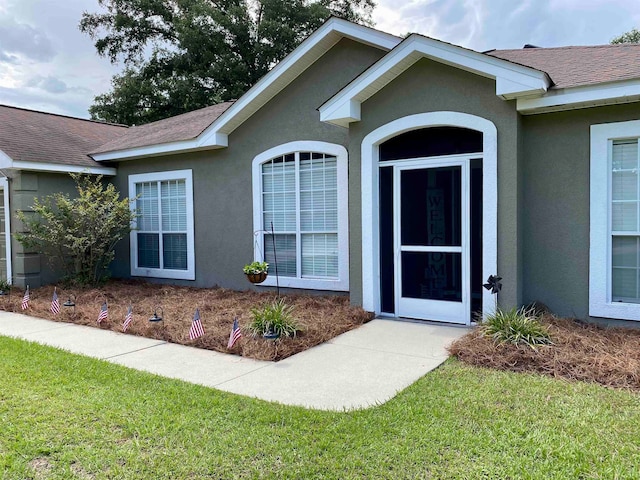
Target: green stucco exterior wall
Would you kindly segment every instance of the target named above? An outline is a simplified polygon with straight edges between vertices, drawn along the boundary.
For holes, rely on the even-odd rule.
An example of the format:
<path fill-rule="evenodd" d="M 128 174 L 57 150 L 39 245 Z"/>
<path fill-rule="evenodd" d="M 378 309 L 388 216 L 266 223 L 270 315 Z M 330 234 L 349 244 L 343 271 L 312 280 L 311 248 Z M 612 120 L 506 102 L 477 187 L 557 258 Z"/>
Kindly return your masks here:
<path fill-rule="evenodd" d="M 118 189 L 126 195 L 128 191 L 128 175 L 140 173 L 184 169 L 193 170 L 196 280 L 171 282 L 206 287 L 217 285 L 238 289 L 248 289 L 249 285 L 242 272 L 242 266 L 253 259 L 254 236 L 253 231 L 252 161 L 256 155 L 275 146 L 294 141 L 315 140 L 348 146 L 348 130 L 320 122 L 317 108 L 361 72 L 385 53 L 381 50 L 344 38 L 229 136 L 229 148 L 217 150 L 128 161 L 118 163 L 118 173 L 113 182 Z M 116 259 L 112 268 L 113 276 L 124 277 L 130 276 L 129 243 L 128 239 L 118 244 Z"/>
<path fill-rule="evenodd" d="M 592 108 L 522 117 L 523 133 L 523 179 L 524 201 L 522 215 L 523 223 L 523 298 L 524 302 L 539 301 L 545 304 L 556 314 L 587 320 L 589 301 L 589 276 L 590 190 L 590 125 L 640 119 L 640 109 L 637 103 L 614 106 Z"/>

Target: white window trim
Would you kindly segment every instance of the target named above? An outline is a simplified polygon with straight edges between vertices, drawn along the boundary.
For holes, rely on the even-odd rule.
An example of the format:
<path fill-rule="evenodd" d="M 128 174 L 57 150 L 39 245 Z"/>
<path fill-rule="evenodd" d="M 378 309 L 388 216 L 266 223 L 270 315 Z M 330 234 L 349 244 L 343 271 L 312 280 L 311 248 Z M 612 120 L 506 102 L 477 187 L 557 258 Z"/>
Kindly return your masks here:
<path fill-rule="evenodd" d="M 164 181 L 171 180 L 185 180 L 187 217 L 187 270 L 182 270 L 143 268 L 137 267 L 138 263 L 137 242 L 137 225 L 134 220 L 133 229 L 130 235 L 130 245 L 131 275 L 136 276 L 174 279 L 195 280 L 195 259 L 194 236 L 194 213 L 193 190 L 192 170 L 188 169 L 186 170 L 180 170 L 129 175 L 129 198 L 133 199 L 136 195 L 136 184 L 144 182 Z M 136 208 L 135 202 L 132 202 L 132 209 Z"/>
<path fill-rule="evenodd" d="M 284 277 L 279 276 L 279 286 L 286 288 L 300 288 L 312 290 L 349 291 L 349 248 L 348 225 L 348 156 L 346 148 L 340 145 L 318 141 L 296 141 L 277 146 L 259 154 L 253 159 L 252 168 L 253 202 L 253 226 L 256 233 L 264 230 L 262 223 L 262 176 L 261 165 L 266 162 L 276 157 L 295 152 L 314 152 L 334 155 L 337 160 L 338 217 L 338 279 L 320 279 Z M 254 238 L 254 260 L 263 261 L 264 244 L 262 235 L 256 234 Z M 260 285 L 265 286 L 276 286 L 275 269 L 270 269 L 269 277 Z"/>
<path fill-rule="evenodd" d="M 640 321 L 640 304 L 621 302 L 612 302 L 611 287 L 611 274 L 612 266 L 610 233 L 611 229 L 611 157 L 613 140 L 629 138 L 640 138 L 640 120 L 591 125 L 590 159 L 590 235 L 589 264 L 589 316 Z"/>
<path fill-rule="evenodd" d="M 363 140 L 361 149 L 362 231 L 362 281 L 363 309 L 381 314 L 380 286 L 379 235 L 379 145 L 389 139 L 408 131 L 426 127 L 451 126 L 466 128 L 483 132 L 483 237 L 482 246 L 483 280 L 490 275 L 499 274 L 497 262 L 497 202 L 498 198 L 497 169 L 497 129 L 491 121 L 471 114 L 447 111 L 416 114 L 400 118 L 381 126 L 368 134 Z M 483 290 L 482 305 L 484 317 L 493 312 L 495 307 L 494 299 L 489 291 Z"/>

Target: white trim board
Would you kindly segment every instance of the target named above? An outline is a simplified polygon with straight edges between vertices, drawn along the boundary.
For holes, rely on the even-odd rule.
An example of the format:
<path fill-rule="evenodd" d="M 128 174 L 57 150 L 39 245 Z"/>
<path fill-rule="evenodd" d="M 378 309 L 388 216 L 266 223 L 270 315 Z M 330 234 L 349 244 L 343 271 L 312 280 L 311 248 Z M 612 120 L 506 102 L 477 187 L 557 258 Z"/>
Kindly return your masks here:
<path fill-rule="evenodd" d="M 5 177 L 0 177 L 0 187 L 3 191 L 4 203 L 5 236 L 6 246 L 6 266 L 7 270 L 6 279 L 11 285 L 13 283 L 12 274 L 12 263 L 11 228 L 10 198 L 9 193 L 9 180 Z"/>
<path fill-rule="evenodd" d="M 611 248 L 611 190 L 611 155 L 612 143 L 613 139 L 640 138 L 640 120 L 592 125 L 590 131 L 591 135 L 590 144 L 590 236 L 589 259 L 589 316 L 598 317 L 640 321 L 640 304 L 621 302 L 613 302 L 611 292 L 611 273 L 612 269 Z"/>
<path fill-rule="evenodd" d="M 80 166 L 52 163 L 34 162 L 14 160 L 0 149 L 0 170 L 7 169 L 30 171 L 35 171 L 57 173 L 84 173 L 111 176 L 115 176 L 118 171 L 114 168 L 99 166 L 92 167 L 86 166 Z"/>
<path fill-rule="evenodd" d="M 128 175 L 129 198 L 136 198 L 136 183 L 151 182 L 185 179 L 187 226 L 187 270 L 182 270 L 138 267 L 137 242 L 137 223 L 133 221 L 133 228 L 130 234 L 130 270 L 132 276 L 174 279 L 195 280 L 195 255 L 193 181 L 191 169 Z M 133 201 L 130 208 L 134 210 L 138 207 Z M 158 205 L 159 211 L 158 215 L 161 222 L 161 205 Z M 171 232 L 161 230 L 159 235 Z M 159 253 L 161 259 L 163 254 L 162 248 Z"/>
<path fill-rule="evenodd" d="M 96 161 L 121 160 L 182 152 L 192 150 L 223 148 L 228 146 L 228 136 L 254 113 L 280 92 L 344 37 L 388 51 L 400 43 L 402 39 L 393 35 L 347 21 L 333 16 L 307 38 L 292 52 L 281 61 L 195 139 L 165 144 L 153 145 L 110 152 L 94 154 L 92 156 Z"/>
<path fill-rule="evenodd" d="M 496 95 L 504 99 L 512 99 L 523 95 L 542 94 L 551 86 L 551 81 L 546 73 L 470 50 L 413 33 L 393 50 L 373 65 L 319 108 L 321 121 L 327 122 L 346 127 L 352 122 L 361 121 L 360 105 L 422 58 L 428 58 L 496 81 Z"/>
<path fill-rule="evenodd" d="M 640 79 L 632 80 L 561 89 L 551 89 L 543 97 L 517 98 L 517 110 L 521 113 L 526 115 L 592 107 L 635 102 L 640 101 Z"/>
<path fill-rule="evenodd" d="M 483 278 L 500 273 L 497 270 L 497 130 L 491 121 L 480 117 L 464 113 L 443 111 L 411 115 L 395 120 L 380 127 L 368 134 L 363 140 L 361 150 L 362 230 L 362 279 L 363 309 L 381 314 L 380 299 L 379 202 L 379 145 L 388 139 L 409 131 L 421 128 L 443 126 L 461 127 L 483 132 L 483 243 L 482 248 Z M 494 311 L 494 299 L 490 292 L 484 290 L 482 300 L 483 315 Z"/>
<path fill-rule="evenodd" d="M 252 164 L 253 220 L 254 237 L 254 260 L 263 262 L 264 243 L 262 237 L 259 233 L 264 231 L 262 217 L 262 174 L 261 165 L 265 162 L 282 155 L 297 152 L 314 152 L 335 155 L 337 160 L 338 224 L 338 279 L 326 279 L 279 277 L 279 286 L 285 288 L 301 288 L 315 290 L 349 291 L 349 246 L 348 187 L 348 154 L 346 148 L 341 145 L 318 141 L 295 141 L 276 146 L 261 153 L 254 158 Z M 259 285 L 266 286 L 276 286 L 275 271 L 272 270 L 266 280 Z"/>

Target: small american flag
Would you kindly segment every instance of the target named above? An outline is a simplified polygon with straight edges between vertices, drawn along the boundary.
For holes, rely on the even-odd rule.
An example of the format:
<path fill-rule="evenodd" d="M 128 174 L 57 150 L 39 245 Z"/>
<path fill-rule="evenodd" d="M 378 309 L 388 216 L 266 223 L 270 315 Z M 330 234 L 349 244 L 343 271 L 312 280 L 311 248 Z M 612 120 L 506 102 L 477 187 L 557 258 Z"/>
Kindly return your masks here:
<path fill-rule="evenodd" d="M 30 296 L 29 287 L 28 284 L 24 295 L 22 300 L 21 307 L 23 311 L 29 307 Z"/>
<path fill-rule="evenodd" d="M 233 347 L 238 339 L 242 337 L 242 335 L 238 322 L 237 318 L 235 318 L 229 340 L 228 345 L 228 349 L 234 348 Z"/>
<path fill-rule="evenodd" d="M 100 324 L 104 319 L 105 321 L 108 317 L 108 308 L 106 300 L 102 305 L 97 319 L 97 323 Z"/>
<path fill-rule="evenodd" d="M 200 316 L 199 309 L 196 309 L 190 329 L 189 334 L 189 339 L 192 340 L 199 338 L 205 334 L 202 324 Z"/>
<path fill-rule="evenodd" d="M 58 297 L 56 288 L 54 288 L 54 291 L 50 308 L 50 311 L 54 314 L 59 314 L 60 312 L 60 305 Z"/>
<path fill-rule="evenodd" d="M 122 328 L 125 333 L 132 321 L 132 308 L 131 304 L 128 308 L 128 309 Z"/>

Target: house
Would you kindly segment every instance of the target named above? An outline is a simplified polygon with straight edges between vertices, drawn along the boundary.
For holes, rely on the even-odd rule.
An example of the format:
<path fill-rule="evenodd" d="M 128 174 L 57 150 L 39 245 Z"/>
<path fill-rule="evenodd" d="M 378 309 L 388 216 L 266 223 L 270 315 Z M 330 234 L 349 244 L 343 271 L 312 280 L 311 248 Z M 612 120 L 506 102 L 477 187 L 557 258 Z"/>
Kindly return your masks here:
<path fill-rule="evenodd" d="M 118 137 L 86 151 L 96 163 L 117 169 L 111 181 L 127 196 L 134 197 L 141 216 L 129 240 L 120 243 L 112 269 L 115 276 L 134 276 L 203 287 L 217 285 L 239 289 L 249 288 L 240 267 L 254 259 L 278 263 L 279 286 L 310 291 L 349 292 L 352 302 L 378 314 L 468 324 L 477 310 L 492 311 L 495 299 L 481 285 L 491 273 L 504 278 L 499 302 L 507 307 L 540 300 L 558 314 L 605 322 L 640 321 L 640 199 L 638 139 L 640 135 L 640 45 L 495 50 L 481 53 L 416 34 L 404 39 L 332 17 L 238 100 L 123 131 Z M 257 289 L 276 285 L 274 267 L 266 281 Z"/>
<path fill-rule="evenodd" d="M 116 168 L 95 161 L 88 155 L 89 151 L 122 134 L 127 127 L 0 105 L 0 279 L 10 281 L 21 286 L 29 285 L 35 287 L 55 281 L 59 276 L 38 252 L 28 251 L 9 234 L 22 229 L 16 217 L 17 210 L 29 211 L 35 199 L 56 192 L 74 194 L 75 186 L 68 174 L 84 172 L 99 174 L 108 177 L 116 175 Z"/>

